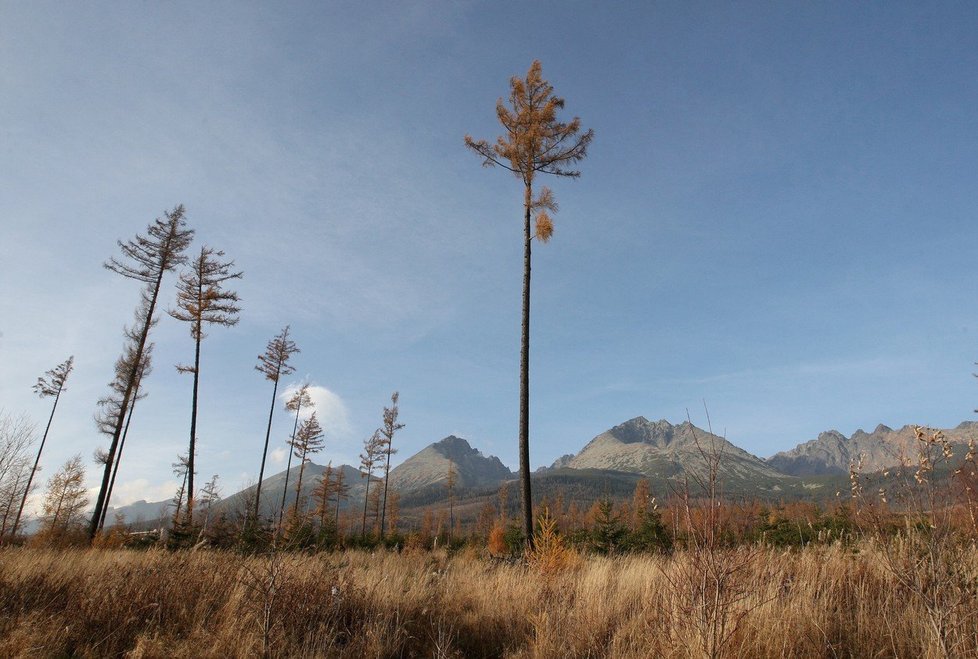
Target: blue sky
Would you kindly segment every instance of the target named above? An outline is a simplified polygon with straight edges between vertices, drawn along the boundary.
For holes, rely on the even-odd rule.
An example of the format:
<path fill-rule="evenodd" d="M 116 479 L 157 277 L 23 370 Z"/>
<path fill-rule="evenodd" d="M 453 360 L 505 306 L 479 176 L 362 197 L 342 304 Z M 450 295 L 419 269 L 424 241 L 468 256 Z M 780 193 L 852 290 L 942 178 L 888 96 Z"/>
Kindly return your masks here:
<path fill-rule="evenodd" d="M 353 462 L 394 389 L 401 391 L 401 458 L 453 432 L 515 468 L 521 248 L 521 190 L 503 170 L 485 170 L 461 142 L 464 134 L 493 139 L 499 132 L 493 104 L 536 57 L 567 108 L 597 134 L 579 181 L 549 181 L 561 205 L 554 240 L 534 253 L 531 371 L 531 460 L 535 468 L 580 447 L 600 431 L 636 415 L 704 423 L 705 399 L 716 431 L 763 457 L 834 428 L 848 434 L 880 423 L 949 426 L 971 418 L 978 399 L 973 363 L 978 359 L 978 226 L 974 221 L 978 188 L 978 8 L 974 4 L 604 3 L 0 3 L 0 408 L 45 421 L 48 405 L 29 391 L 36 377 L 72 353 L 78 362 L 43 459 L 45 477 L 74 452 L 89 457 L 102 442 L 91 420 L 137 300 L 139 288 L 100 267 L 116 247 L 174 204 L 184 203 L 200 243 L 223 249 L 244 270 L 242 323 L 213 331 L 203 345 L 200 476 L 220 473 L 227 493 L 256 477 L 271 389 L 252 368 L 267 340 L 288 322 L 300 347 L 296 375 L 316 383 L 329 441 L 320 461 Z M 121 500 L 165 498 L 174 487 L 169 465 L 188 440 L 190 381 L 172 367 L 193 357 L 188 328 L 165 316 L 155 331 L 155 370 L 134 421 L 119 488 Z M 280 446 L 291 427 L 279 408 L 272 445 Z"/>

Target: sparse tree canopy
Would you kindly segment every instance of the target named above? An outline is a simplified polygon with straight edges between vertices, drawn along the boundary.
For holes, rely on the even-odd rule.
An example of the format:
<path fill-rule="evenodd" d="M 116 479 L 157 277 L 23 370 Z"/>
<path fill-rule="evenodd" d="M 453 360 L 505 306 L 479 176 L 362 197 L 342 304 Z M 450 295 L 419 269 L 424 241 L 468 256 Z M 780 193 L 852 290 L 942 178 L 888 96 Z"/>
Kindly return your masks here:
<path fill-rule="evenodd" d="M 298 515 L 304 469 L 309 460 L 308 455 L 323 451 L 325 434 L 318 420 L 316 412 L 313 412 L 311 416 L 302 423 L 291 444 L 293 455 L 300 460 L 300 469 L 296 486 L 296 495 L 294 511 Z"/>
<path fill-rule="evenodd" d="M 482 158 L 484 167 L 499 166 L 513 173 L 524 183 L 524 279 L 522 301 L 522 322 L 520 372 L 520 404 L 519 429 L 520 468 L 524 531 L 528 548 L 533 546 L 533 518 L 531 494 L 528 439 L 529 419 L 529 327 L 531 260 L 531 243 L 534 238 L 546 243 L 552 236 L 554 228 L 551 213 L 557 212 L 557 204 L 550 190 L 544 186 L 534 198 L 533 185 L 537 173 L 576 178 L 581 173 L 571 167 L 585 158 L 593 136 L 593 130 L 581 131 L 580 121 L 577 117 L 566 123 L 559 120 L 556 113 L 564 107 L 564 100 L 554 95 L 552 86 L 543 78 L 540 61 L 533 61 L 525 79 L 513 77 L 510 83 L 509 108 L 500 97 L 497 103 L 496 114 L 505 131 L 493 144 L 465 135 L 465 144 Z M 531 233 L 531 216 L 536 213 L 535 227 Z"/>
<path fill-rule="evenodd" d="M 61 394 L 66 389 L 65 385 L 68 377 L 73 369 L 73 356 L 69 356 L 67 360 L 58 365 L 53 369 L 46 372 L 44 376 L 38 378 L 32 390 L 41 398 L 54 397 L 52 408 L 33 466 L 27 477 L 26 484 L 10 535 L 16 535 L 24 508 L 32 486 L 34 476 L 38 470 L 41 457 Z"/>
<path fill-rule="evenodd" d="M 286 326 L 279 334 L 269 341 L 265 353 L 258 356 L 259 363 L 254 368 L 260 372 L 270 381 L 277 383 L 281 377 L 293 373 L 296 369 L 288 363 L 291 357 L 301 351 L 289 337 L 290 327 Z"/>
<path fill-rule="evenodd" d="M 224 252 L 203 246 L 198 256 L 191 260 L 189 269 L 180 274 L 178 288 L 177 309 L 168 311 L 177 320 L 190 323 L 190 332 L 195 344 L 194 366 L 177 366 L 178 371 L 193 374 L 192 405 L 188 456 L 189 456 L 186 511 L 188 525 L 192 525 L 195 490 L 194 486 L 196 449 L 201 342 L 205 335 L 203 329 L 205 324 L 229 327 L 237 324 L 239 310 L 237 293 L 224 287 L 228 281 L 241 278 L 243 273 L 234 271 L 234 261 L 222 262 Z"/>

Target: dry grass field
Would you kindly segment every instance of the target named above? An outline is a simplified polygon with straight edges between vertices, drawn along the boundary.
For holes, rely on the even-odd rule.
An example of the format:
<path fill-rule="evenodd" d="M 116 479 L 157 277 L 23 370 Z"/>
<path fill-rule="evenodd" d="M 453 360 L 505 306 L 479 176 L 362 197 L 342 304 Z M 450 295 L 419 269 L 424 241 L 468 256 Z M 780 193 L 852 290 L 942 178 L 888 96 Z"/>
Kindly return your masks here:
<path fill-rule="evenodd" d="M 792 551 L 747 548 L 707 553 L 679 552 L 672 556 L 581 557 L 571 554 L 557 561 L 503 562 L 471 549 L 451 556 L 436 552 L 359 552 L 250 556 L 215 551 L 49 550 L 10 548 L 0 551 L 0 657 L 82 656 L 171 657 L 626 657 L 675 656 L 783 657 L 976 656 L 978 649 L 973 600 L 948 606 L 947 626 L 939 639 L 925 599 L 916 595 L 879 549 L 831 546 Z M 967 550 L 955 574 L 960 583 L 941 582 L 941 588 L 966 592 L 978 573 L 974 550 Z"/>

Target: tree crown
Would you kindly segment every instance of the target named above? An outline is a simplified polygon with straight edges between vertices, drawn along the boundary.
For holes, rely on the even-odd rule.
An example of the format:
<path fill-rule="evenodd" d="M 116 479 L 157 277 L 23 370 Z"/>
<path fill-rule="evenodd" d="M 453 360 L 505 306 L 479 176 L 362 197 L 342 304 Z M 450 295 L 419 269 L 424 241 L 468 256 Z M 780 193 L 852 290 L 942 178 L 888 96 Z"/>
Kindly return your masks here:
<path fill-rule="evenodd" d="M 146 235 L 137 235 L 128 242 L 117 241 L 122 253 L 122 260 L 113 257 L 103 266 L 125 277 L 152 284 L 165 272 L 173 269 L 185 262 L 186 258 L 183 254 L 192 241 L 194 230 L 186 228 L 185 210 L 182 204 L 174 207 L 172 211 L 164 211 L 164 218 L 158 218 L 148 226 Z"/>
<path fill-rule="evenodd" d="M 73 356 L 69 356 L 69 358 L 52 369 L 47 371 L 43 376 L 38 378 L 37 383 L 33 386 L 33 390 L 39 397 L 43 398 L 58 395 L 61 391 L 65 390 L 65 384 L 68 377 L 73 369 Z"/>
<path fill-rule="evenodd" d="M 254 368 L 260 372 L 269 380 L 278 383 L 280 376 L 292 374 L 296 370 L 287 363 L 291 356 L 301 351 L 289 337 L 290 328 L 288 324 L 279 334 L 269 341 L 264 354 L 258 356 L 259 363 Z"/>

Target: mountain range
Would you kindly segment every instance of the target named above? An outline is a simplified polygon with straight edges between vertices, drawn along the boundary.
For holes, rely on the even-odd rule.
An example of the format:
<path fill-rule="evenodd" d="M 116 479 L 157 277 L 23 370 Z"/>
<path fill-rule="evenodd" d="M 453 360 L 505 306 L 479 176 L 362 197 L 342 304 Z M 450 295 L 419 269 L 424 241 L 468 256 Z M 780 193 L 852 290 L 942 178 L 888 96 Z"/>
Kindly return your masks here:
<path fill-rule="evenodd" d="M 901 454 L 912 455 L 916 441 L 912 425 L 895 430 L 879 424 L 870 434 L 859 429 L 849 437 L 830 429 L 814 439 L 765 459 L 753 455 L 720 436 L 701 429 L 687 421 L 674 425 L 665 420 L 651 421 L 641 415 L 606 430 L 587 442 L 578 453 L 565 455 L 533 474 L 535 498 L 563 493 L 574 499 L 593 500 L 603 496 L 627 496 L 641 478 L 649 478 L 654 492 L 667 495 L 688 486 L 692 492 L 707 474 L 711 454 L 720 457 L 718 480 L 725 494 L 771 500 L 834 497 L 844 487 L 850 464 L 861 457 L 864 471 L 880 471 L 899 464 Z M 390 470 L 390 489 L 399 493 L 406 519 L 425 506 L 444 503 L 449 468 L 455 472 L 458 505 L 476 510 L 476 502 L 488 501 L 502 485 L 519 478 L 495 456 L 486 456 L 462 438 L 452 435 L 431 444 Z M 285 491 L 286 471 L 267 477 L 262 486 L 262 513 L 268 516 L 278 512 Z M 138 502 L 109 511 L 109 518 L 120 511 L 127 521 L 156 519 L 169 502 Z M 349 489 L 348 507 L 363 501 L 366 478 L 356 467 L 340 465 Z M 243 512 L 254 498 L 254 484 L 219 501 L 216 511 Z M 301 501 L 306 501 L 326 467 L 309 462 L 304 469 Z M 962 445 L 978 433 L 977 422 L 966 422 L 944 432 L 953 444 Z M 289 488 L 285 504 L 293 505 L 299 467 L 293 467 L 288 474 Z M 514 490 L 511 500 L 519 499 Z"/>

